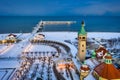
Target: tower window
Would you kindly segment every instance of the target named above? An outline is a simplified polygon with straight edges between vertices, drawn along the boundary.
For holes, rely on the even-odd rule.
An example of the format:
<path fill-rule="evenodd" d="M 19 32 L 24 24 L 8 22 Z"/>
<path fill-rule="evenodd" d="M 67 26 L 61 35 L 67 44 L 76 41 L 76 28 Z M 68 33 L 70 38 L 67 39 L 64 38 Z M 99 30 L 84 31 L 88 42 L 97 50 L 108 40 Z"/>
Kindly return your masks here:
<path fill-rule="evenodd" d="M 84 50 L 81 51 L 84 52 Z"/>
<path fill-rule="evenodd" d="M 85 39 L 85 37 L 82 38 Z"/>
<path fill-rule="evenodd" d="M 84 45 L 81 46 L 84 47 Z"/>

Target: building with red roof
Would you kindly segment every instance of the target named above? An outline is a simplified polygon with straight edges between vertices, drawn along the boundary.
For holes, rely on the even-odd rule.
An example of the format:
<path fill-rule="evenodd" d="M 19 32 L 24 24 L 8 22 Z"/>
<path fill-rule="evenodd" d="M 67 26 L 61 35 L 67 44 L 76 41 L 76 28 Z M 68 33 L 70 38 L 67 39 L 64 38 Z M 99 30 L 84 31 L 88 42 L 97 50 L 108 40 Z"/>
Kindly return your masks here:
<path fill-rule="evenodd" d="M 103 47 L 99 47 L 96 51 L 95 49 L 96 55 L 96 57 L 100 59 L 102 59 L 105 54 L 109 52 Z"/>
<path fill-rule="evenodd" d="M 93 74 L 96 79 L 99 80 L 120 80 L 120 70 L 116 69 L 114 65 L 112 63 L 112 58 L 110 54 L 107 54 L 105 57 L 105 61 L 94 68 Z"/>
<path fill-rule="evenodd" d="M 80 80 L 84 80 L 84 78 L 88 76 L 90 72 L 90 69 L 88 65 L 86 64 L 82 64 L 82 66 L 80 68 Z"/>
<path fill-rule="evenodd" d="M 103 57 L 109 52 L 102 46 L 101 46 L 93 52 L 92 55 L 93 58 L 102 59 L 103 59 Z"/>

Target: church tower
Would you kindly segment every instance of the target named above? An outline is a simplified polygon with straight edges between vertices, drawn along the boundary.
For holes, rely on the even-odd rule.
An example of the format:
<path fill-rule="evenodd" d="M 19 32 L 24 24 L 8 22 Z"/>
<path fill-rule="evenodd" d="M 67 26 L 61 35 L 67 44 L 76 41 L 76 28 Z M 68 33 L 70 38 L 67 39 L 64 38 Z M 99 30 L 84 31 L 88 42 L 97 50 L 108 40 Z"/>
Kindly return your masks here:
<path fill-rule="evenodd" d="M 78 33 L 78 57 L 81 62 L 84 62 L 86 54 L 86 46 L 87 34 L 84 28 L 85 24 L 84 21 L 82 21 L 81 26 L 82 26 L 81 29 Z"/>

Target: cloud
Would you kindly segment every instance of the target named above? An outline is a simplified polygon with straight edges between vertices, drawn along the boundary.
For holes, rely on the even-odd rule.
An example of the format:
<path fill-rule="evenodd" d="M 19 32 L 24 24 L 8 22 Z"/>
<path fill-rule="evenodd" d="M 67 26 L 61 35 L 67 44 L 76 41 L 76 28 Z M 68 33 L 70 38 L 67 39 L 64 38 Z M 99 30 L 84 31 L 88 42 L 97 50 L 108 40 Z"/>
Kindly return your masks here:
<path fill-rule="evenodd" d="M 12 2 L 5 2 L 5 1 L 2 3 L 0 3 L 0 7 L 1 5 L 0 10 L 0 14 L 4 15 L 8 14 L 13 15 L 42 15 L 40 16 L 45 15 L 50 15 L 54 13 L 59 11 L 60 9 L 61 11 L 61 6 L 60 8 L 59 3 L 55 2 L 53 3 L 49 1 L 45 0 L 42 1 L 42 0 L 41 1 L 39 0 L 36 1 L 30 0 L 31 1 L 27 0 L 20 2 L 19 1 L 17 2 L 14 0 L 10 1 Z M 45 2 L 46 1 L 48 2 Z"/>
<path fill-rule="evenodd" d="M 105 15 L 106 13 L 110 13 L 111 15 L 117 13 L 115 14 L 119 13 L 120 13 L 120 7 L 119 3 L 115 2 L 113 3 L 109 3 L 95 2 L 91 2 L 86 6 L 78 7 L 75 9 L 73 9 L 73 12 L 75 12 L 75 14 L 80 15 Z M 118 15 L 119 15 L 120 14 L 118 14 Z"/>
<path fill-rule="evenodd" d="M 49 16 L 54 15 L 58 16 L 65 15 L 104 15 L 108 14 L 113 15 L 120 15 L 119 12 L 120 14 L 120 4 L 119 6 L 120 1 L 116 0 L 112 1 L 114 0 L 104 1 L 106 0 L 98 0 L 100 1 L 96 0 L 68 0 L 70 1 L 66 0 L 19 0 L 21 1 L 15 0 L 10 0 L 12 1 L 5 0 L 1 0 L 0 7 L 0 15 L 4 15 L 8 14 L 9 15 L 32 15 Z"/>

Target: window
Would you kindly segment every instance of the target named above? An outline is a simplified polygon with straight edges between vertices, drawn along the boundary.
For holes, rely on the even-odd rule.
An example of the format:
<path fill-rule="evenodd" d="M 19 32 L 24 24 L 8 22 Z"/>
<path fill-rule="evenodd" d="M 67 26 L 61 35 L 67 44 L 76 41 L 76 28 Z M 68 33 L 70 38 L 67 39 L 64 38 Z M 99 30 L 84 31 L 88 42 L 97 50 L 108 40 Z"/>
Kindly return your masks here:
<path fill-rule="evenodd" d="M 84 47 L 84 45 L 81 46 Z"/>
<path fill-rule="evenodd" d="M 85 37 L 82 38 L 85 39 Z"/>
<path fill-rule="evenodd" d="M 84 52 L 84 50 L 81 51 Z"/>

